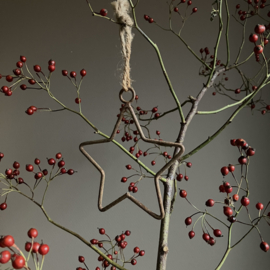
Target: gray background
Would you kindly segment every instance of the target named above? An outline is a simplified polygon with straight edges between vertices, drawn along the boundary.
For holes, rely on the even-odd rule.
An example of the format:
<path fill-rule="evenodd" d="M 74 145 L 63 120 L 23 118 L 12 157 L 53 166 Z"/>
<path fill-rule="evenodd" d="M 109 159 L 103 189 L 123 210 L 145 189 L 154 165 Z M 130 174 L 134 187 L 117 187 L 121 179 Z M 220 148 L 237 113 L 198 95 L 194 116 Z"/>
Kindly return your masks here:
<path fill-rule="evenodd" d="M 96 207 L 99 182 L 99 174 L 77 149 L 80 142 L 97 138 L 89 127 L 77 116 L 67 112 L 51 113 L 37 113 L 29 117 L 24 112 L 28 106 L 59 108 L 45 93 L 32 90 L 23 91 L 19 89 L 10 97 L 0 96 L 1 150 L 5 156 L 0 165 L 2 172 L 16 160 L 23 166 L 38 157 L 47 169 L 46 157 L 52 157 L 61 150 L 68 168 L 73 168 L 79 172 L 73 176 L 63 176 L 52 183 L 45 206 L 52 219 L 77 232 L 87 239 L 100 237 L 96 227 L 104 227 L 111 237 L 127 229 L 132 231 L 126 252 L 126 257 L 132 254 L 133 247 L 138 246 L 146 251 L 145 257 L 138 259 L 136 269 L 155 269 L 159 230 L 159 222 L 151 218 L 131 203 L 127 201 L 105 213 L 100 213 Z M 56 60 L 56 70 L 53 75 L 52 90 L 56 97 L 68 106 L 77 109 L 74 101 L 76 94 L 69 81 L 61 76 L 61 69 L 80 71 L 84 67 L 88 72 L 82 87 L 83 113 L 102 131 L 109 134 L 115 123 L 120 104 L 118 97 L 121 60 L 120 45 L 117 26 L 104 20 L 92 17 L 85 1 L 40 1 L 2 0 L 0 4 L 1 38 L 1 74 L 11 73 L 20 55 L 26 55 L 29 67 L 39 63 L 46 71 L 48 59 Z M 210 144 L 190 159 L 194 166 L 187 172 L 190 180 L 177 185 L 188 191 L 188 198 L 202 210 L 208 197 L 220 201 L 224 198 L 217 190 L 223 179 L 219 168 L 229 163 L 236 163 L 239 155 L 236 148 L 230 146 L 229 139 L 242 137 L 257 150 L 250 164 L 250 210 L 254 218 L 257 213 L 254 205 L 259 201 L 266 204 L 269 199 L 269 115 L 262 116 L 258 111 L 253 116 L 249 109 L 244 109 L 224 132 Z M 44 269 L 74 269 L 80 265 L 77 261 L 77 255 L 84 255 L 91 270 L 97 266 L 97 254 L 87 248 L 78 240 L 50 224 L 34 204 L 13 193 L 8 200 L 8 209 L 0 213 L 1 234 L 12 234 L 21 248 L 28 239 L 26 233 L 30 227 L 38 228 L 40 235 L 39 239 L 50 245 L 51 251 L 46 259 Z M 189 95 L 196 95 L 206 80 L 198 76 L 199 63 L 173 35 L 145 22 L 142 15 L 148 14 L 161 23 L 167 23 L 167 13 L 165 1 L 141 1 L 137 13 L 139 23 L 144 30 L 159 46 L 172 82 L 181 102 Z M 214 247 L 207 245 L 201 238 L 201 228 L 197 223 L 195 239 L 189 240 L 187 235 L 190 228 L 185 228 L 184 219 L 195 211 L 189 205 L 178 197 L 172 217 L 170 229 L 168 269 L 214 269 L 225 251 L 226 237 L 219 239 Z M 140 97 L 139 106 L 149 109 L 159 104 L 159 111 L 165 111 L 175 106 L 163 76 L 154 51 L 139 33 L 135 32 L 132 56 L 132 71 L 133 85 Z M 107 178 L 104 203 L 108 203 L 127 190 L 128 185 L 120 182 L 121 177 L 128 175 L 124 165 L 132 162 L 113 145 L 92 146 L 91 152 L 106 171 Z M 201 47 L 208 46 L 212 54 L 217 32 L 217 23 L 209 20 L 213 0 L 195 1 L 199 11 L 187 23 L 182 35 L 197 53 Z M 259 247 L 260 239 L 255 229 L 228 257 L 223 269 L 269 269 L 269 253 L 262 252 Z M 216 131 L 230 115 L 232 109 L 217 115 L 195 117 L 186 136 L 185 144 L 187 153 Z M 153 132 L 159 128 L 164 139 L 174 141 L 179 131 L 179 116 L 174 113 L 152 124 Z M 157 210 L 152 180 L 147 180 L 139 184 L 139 192 L 135 195 L 152 209 Z M 200 110 L 212 110 L 232 102 L 221 96 L 212 96 L 210 89 L 200 106 Z M 241 27 L 233 21 L 231 37 L 233 59 L 240 43 Z M 227 74 L 230 78 L 226 85 L 234 89 L 240 86 L 239 76 L 234 71 Z M 92 1 L 95 11 L 106 7 L 112 16 L 110 1 Z M 244 70 L 250 75 L 260 67 L 252 58 Z M 236 225 L 233 234 L 235 240 L 246 231 L 248 227 Z M 268 226 L 263 221 L 260 227 L 266 241 L 270 243 Z M 225 220 L 220 204 L 210 210 Z M 34 182 L 33 176 L 22 169 L 22 177 L 30 183 Z M 249 24 L 248 35 L 256 23 L 262 23 L 262 19 L 254 18 Z M 254 48 L 248 41 L 242 60 Z M 218 57 L 225 60 L 225 52 L 223 44 Z M 173 14 L 175 27 L 181 25 L 178 17 Z M 225 228 L 210 220 L 212 225 L 225 232 Z M 160 157 L 154 169 L 159 169 L 163 162 Z M 269 95 L 266 88 L 263 95 L 266 100 Z M 151 159 L 145 159 L 149 167 Z M 242 221 L 247 216 L 243 212 Z M 238 178 L 241 171 L 237 168 Z M 234 12 L 234 3 L 230 10 Z M 3 78 L 1 85 L 6 84 Z"/>

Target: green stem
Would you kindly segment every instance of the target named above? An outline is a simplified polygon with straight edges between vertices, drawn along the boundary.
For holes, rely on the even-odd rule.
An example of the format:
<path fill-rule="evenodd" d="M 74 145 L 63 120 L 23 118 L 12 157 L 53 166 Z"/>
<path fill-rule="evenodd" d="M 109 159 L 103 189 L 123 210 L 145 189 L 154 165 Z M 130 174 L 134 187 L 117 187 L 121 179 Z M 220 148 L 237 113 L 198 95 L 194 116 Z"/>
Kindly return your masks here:
<path fill-rule="evenodd" d="M 199 111 L 196 113 L 202 115 L 205 114 L 214 114 L 222 111 L 232 107 L 240 104 L 246 100 L 248 98 L 254 94 L 255 93 L 251 93 L 245 97 L 241 100 L 235 103 L 227 105 L 228 106 L 224 106 L 224 107 L 217 110 L 211 111 Z"/>
<path fill-rule="evenodd" d="M 43 206 L 31 198 L 20 191 L 18 193 L 30 200 L 34 203 L 40 208 L 47 219 L 48 221 L 57 227 L 63 230 L 77 238 L 81 241 L 86 245 L 92 249 L 97 253 L 100 255 L 111 264 L 117 268 L 118 269 L 123 270 L 127 270 L 127 269 L 121 266 L 109 258 L 94 245 L 93 245 L 81 236 L 73 231 L 57 223 L 51 219 Z"/>
<path fill-rule="evenodd" d="M 216 42 L 214 54 L 213 65 L 212 69 L 207 81 L 206 86 L 208 87 L 211 82 L 213 76 L 215 72 L 216 67 L 217 57 L 219 46 L 219 45 L 223 30 L 222 10 L 223 1 L 224 0 L 220 0 L 219 2 L 218 0 L 219 17 L 219 31 Z"/>
<path fill-rule="evenodd" d="M 231 250 L 231 248 L 227 248 L 227 249 L 221 261 L 215 270 L 220 270 L 228 256 Z"/>
<path fill-rule="evenodd" d="M 131 6 L 134 20 L 135 27 L 146 40 L 152 45 L 156 52 L 165 78 L 169 87 L 169 89 L 177 105 L 181 120 L 182 123 L 185 123 L 185 119 L 180 102 L 179 101 L 177 95 L 176 95 L 173 87 L 164 65 L 163 60 L 158 47 L 142 30 L 138 25 L 136 17 L 135 8 L 133 4 L 132 0 L 129 0 L 130 6 Z"/>
<path fill-rule="evenodd" d="M 225 0 L 226 10 L 227 16 L 226 31 L 226 38 L 227 54 L 227 59 L 226 68 L 229 64 L 230 60 L 230 54 L 229 39 L 229 32 L 230 16 L 228 2 L 229 1 Z"/>

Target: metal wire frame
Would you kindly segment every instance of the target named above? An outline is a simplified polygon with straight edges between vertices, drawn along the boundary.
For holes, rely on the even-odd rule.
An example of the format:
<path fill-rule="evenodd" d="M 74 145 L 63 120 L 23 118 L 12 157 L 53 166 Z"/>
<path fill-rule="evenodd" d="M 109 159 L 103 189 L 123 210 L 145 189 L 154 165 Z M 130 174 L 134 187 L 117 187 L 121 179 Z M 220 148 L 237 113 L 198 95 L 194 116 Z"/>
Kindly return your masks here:
<path fill-rule="evenodd" d="M 127 89 L 132 93 L 132 98 L 128 101 L 124 100 L 122 96 L 123 92 L 127 90 L 122 89 L 119 94 L 120 100 L 125 104 L 119 116 L 110 138 L 98 140 L 91 141 L 87 141 L 80 144 L 79 148 L 82 153 L 95 167 L 99 171 L 101 175 L 100 182 L 98 204 L 98 209 L 102 212 L 106 211 L 127 198 L 138 206 L 147 213 L 156 219 L 160 220 L 164 218 L 165 214 L 162 197 L 160 189 L 159 179 L 164 172 L 177 160 L 180 160 L 181 155 L 183 154 L 185 150 L 184 146 L 180 143 L 163 141 L 151 139 L 146 138 L 143 132 L 139 122 L 137 118 L 131 105 L 132 102 L 135 98 L 135 91 L 131 88 Z M 105 172 L 101 167 L 89 154 L 83 147 L 89 145 L 106 143 L 111 142 L 114 138 L 121 123 L 123 116 L 126 111 L 130 111 L 131 115 L 138 130 L 142 140 L 148 143 L 151 143 L 163 146 L 175 147 L 179 147 L 181 149 L 178 154 L 177 154 L 157 172 L 154 178 L 155 186 L 160 212 L 159 214 L 155 213 L 148 208 L 142 203 L 134 197 L 128 192 L 118 198 L 103 208 L 102 204 L 105 182 Z"/>

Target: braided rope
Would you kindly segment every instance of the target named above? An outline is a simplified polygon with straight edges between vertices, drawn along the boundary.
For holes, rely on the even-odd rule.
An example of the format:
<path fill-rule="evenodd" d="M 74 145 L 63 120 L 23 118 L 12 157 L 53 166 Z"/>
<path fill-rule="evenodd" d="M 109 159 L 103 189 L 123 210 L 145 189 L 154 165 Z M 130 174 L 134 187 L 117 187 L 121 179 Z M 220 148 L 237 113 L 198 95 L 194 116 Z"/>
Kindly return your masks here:
<path fill-rule="evenodd" d="M 123 68 L 123 72 L 121 76 L 122 82 L 122 86 L 125 91 L 128 91 L 129 88 L 131 88 L 132 81 L 130 77 L 130 70 L 131 72 L 130 64 L 131 52 L 131 48 L 133 37 L 132 31 L 133 21 L 129 14 L 130 12 L 130 5 L 128 1 L 129 0 L 119 0 L 112 2 L 112 4 L 115 14 L 116 19 L 120 26 L 120 36 L 122 48 L 122 55 L 124 62 Z"/>

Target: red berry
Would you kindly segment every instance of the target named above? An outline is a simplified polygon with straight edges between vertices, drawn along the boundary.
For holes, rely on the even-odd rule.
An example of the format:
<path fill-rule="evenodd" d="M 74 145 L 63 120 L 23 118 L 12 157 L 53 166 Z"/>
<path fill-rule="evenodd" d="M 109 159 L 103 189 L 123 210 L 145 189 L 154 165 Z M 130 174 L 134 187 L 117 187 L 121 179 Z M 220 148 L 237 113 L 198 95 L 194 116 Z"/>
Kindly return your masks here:
<path fill-rule="evenodd" d="M 205 233 L 204 232 L 202 236 L 203 240 L 205 240 L 207 243 L 210 239 L 210 238 L 209 234 Z"/>
<path fill-rule="evenodd" d="M 105 229 L 104 228 L 100 228 L 99 231 L 100 234 L 103 235 L 105 234 Z"/>
<path fill-rule="evenodd" d="M 131 262 L 132 265 L 136 265 L 137 264 L 137 260 L 136 259 L 132 259 Z"/>
<path fill-rule="evenodd" d="M 132 231 L 126 230 L 125 233 L 126 236 L 130 236 L 131 232 Z"/>
<path fill-rule="evenodd" d="M 247 206 L 249 205 L 250 201 L 248 198 L 248 197 L 243 196 L 241 200 L 241 204 L 246 207 Z"/>
<path fill-rule="evenodd" d="M 192 1 L 191 0 L 186 3 L 189 5 L 193 4 L 192 3 Z"/>
<path fill-rule="evenodd" d="M 50 59 L 48 62 L 48 65 L 56 66 L 54 65 L 56 64 L 54 60 Z"/>
<path fill-rule="evenodd" d="M 192 224 L 192 218 L 190 217 L 188 217 L 185 219 L 185 223 L 187 226 Z"/>
<path fill-rule="evenodd" d="M 157 112 L 154 116 L 155 118 L 159 118 L 160 116 L 159 112 L 158 114 Z"/>
<path fill-rule="evenodd" d="M 81 99 L 80 98 L 76 98 L 75 101 L 75 103 L 80 104 L 81 103 Z"/>
<path fill-rule="evenodd" d="M 178 7 L 175 7 L 174 10 L 176 12 L 180 11 L 179 10 Z"/>
<path fill-rule="evenodd" d="M 156 163 L 154 160 L 150 162 L 152 163 L 151 164 L 154 166 Z"/>
<path fill-rule="evenodd" d="M 236 9 L 239 9 L 240 8 L 240 4 L 237 4 L 236 7 Z"/>
<path fill-rule="evenodd" d="M 186 198 L 187 196 L 187 192 L 184 190 L 180 190 L 179 195 L 181 196 L 179 197 Z"/>
<path fill-rule="evenodd" d="M 255 154 L 255 150 L 253 148 L 249 148 L 247 151 L 247 155 L 249 156 L 253 156 Z"/>
<path fill-rule="evenodd" d="M 63 76 L 67 76 L 68 75 L 68 71 L 66 70 L 62 70 L 62 74 Z"/>
<path fill-rule="evenodd" d="M 213 207 L 215 203 L 216 202 L 212 199 L 208 199 L 205 204 L 205 205 L 209 207 Z"/>
<path fill-rule="evenodd" d="M 187 181 L 190 179 L 188 178 L 190 177 L 186 176 L 183 178 Z"/>
<path fill-rule="evenodd" d="M 188 234 L 190 239 L 194 238 L 195 234 L 195 232 L 194 231 L 190 231 Z"/>
<path fill-rule="evenodd" d="M 3 251 L 0 253 L 0 263 L 2 264 L 6 264 L 11 258 L 11 253 L 7 250 Z"/>
<path fill-rule="evenodd" d="M 227 216 L 231 216 L 233 213 L 232 209 L 230 207 L 224 206 L 223 209 L 223 213 Z"/>
<path fill-rule="evenodd" d="M 51 158 L 49 159 L 48 160 L 48 164 L 50 165 L 54 165 L 55 163 L 55 159 Z"/>
<path fill-rule="evenodd" d="M 25 245 L 25 249 L 28 253 L 31 249 L 32 244 L 30 242 L 26 242 Z"/>
<path fill-rule="evenodd" d="M 62 154 L 61 153 L 57 153 L 56 155 L 56 159 L 61 159 L 62 158 Z"/>
<path fill-rule="evenodd" d="M 21 70 L 19 69 L 14 69 L 13 71 L 14 75 L 18 76 L 21 75 Z"/>
<path fill-rule="evenodd" d="M 83 263 L 85 260 L 86 259 L 82 256 L 79 256 L 78 258 L 79 262 Z"/>
<path fill-rule="evenodd" d="M 228 167 L 228 170 L 231 172 L 235 171 L 235 166 L 234 166 L 230 164 Z"/>
<path fill-rule="evenodd" d="M 7 204 L 6 203 L 2 203 L 1 205 L 0 203 L 0 210 L 3 211 L 7 208 Z"/>
<path fill-rule="evenodd" d="M 61 168 L 60 172 L 62 173 L 60 174 L 65 174 L 67 172 L 65 168 Z"/>
<path fill-rule="evenodd" d="M 54 65 L 50 65 L 49 64 L 48 69 L 50 72 L 54 72 L 55 70 L 55 66 Z"/>
<path fill-rule="evenodd" d="M 121 180 L 121 182 L 125 183 L 127 180 L 127 178 L 126 177 L 122 177 Z"/>
<path fill-rule="evenodd" d="M 177 176 L 177 180 L 180 181 L 183 179 L 183 175 L 182 174 L 178 174 Z"/>
<path fill-rule="evenodd" d="M 145 251 L 143 250 L 142 249 L 139 253 L 139 256 L 144 256 L 145 255 Z"/>
<path fill-rule="evenodd" d="M 7 83 L 8 82 L 12 82 L 13 81 L 13 77 L 11 75 L 7 75 L 6 78 Z"/>
<path fill-rule="evenodd" d="M 26 169 L 28 172 L 32 172 L 34 169 L 33 165 L 29 164 L 26 165 Z"/>
<path fill-rule="evenodd" d="M 20 168 L 20 166 L 19 162 L 14 161 L 16 162 L 13 163 L 13 167 L 16 169 Z"/>
<path fill-rule="evenodd" d="M 228 194 L 232 192 L 233 190 L 233 188 L 229 185 L 230 186 L 225 186 L 225 192 Z"/>
<path fill-rule="evenodd" d="M 34 161 L 35 164 L 38 165 L 40 164 L 40 161 L 37 157 Z"/>
<path fill-rule="evenodd" d="M 256 205 L 256 207 L 258 210 L 262 210 L 264 207 L 265 206 L 261 203 L 259 201 Z"/>
<path fill-rule="evenodd" d="M 64 160 L 62 160 L 58 162 L 58 167 L 60 168 L 64 167 L 65 163 Z"/>
<path fill-rule="evenodd" d="M 41 244 L 39 247 L 38 251 L 40 255 L 41 254 L 43 257 L 44 255 L 45 257 L 46 253 L 47 255 L 50 249 L 48 245 L 46 244 Z"/>
<path fill-rule="evenodd" d="M 34 68 L 34 71 L 38 73 L 39 72 L 41 72 L 41 67 L 38 65 L 36 65 L 32 68 Z"/>
<path fill-rule="evenodd" d="M 226 176 L 229 172 L 229 171 L 228 167 L 225 166 L 221 168 L 221 172 L 223 176 Z"/>
<path fill-rule="evenodd" d="M 19 60 L 16 64 L 16 65 L 18 68 L 22 68 L 23 67 L 23 63 L 20 61 Z"/>
<path fill-rule="evenodd" d="M 28 82 L 29 84 L 33 85 L 37 82 L 33 79 L 29 79 Z"/>
<path fill-rule="evenodd" d="M 239 163 L 242 164 L 242 165 L 247 163 L 247 158 L 243 156 L 241 156 L 238 160 Z"/>
<path fill-rule="evenodd" d="M 2 244 L 6 247 L 11 247 L 13 246 L 15 242 L 13 237 L 11 235 L 7 235 L 6 237 L 5 235 L 2 241 Z"/>
<path fill-rule="evenodd" d="M 33 244 L 32 251 L 34 253 L 38 253 L 38 252 L 40 245 L 38 242 L 34 242 Z"/>
<path fill-rule="evenodd" d="M 257 24 L 254 30 L 257 34 L 261 34 L 265 32 L 265 26 L 263 25 L 258 24 L 258 26 Z"/>
<path fill-rule="evenodd" d="M 12 257 L 12 265 L 14 269 L 22 269 L 25 265 L 25 258 L 24 260 L 23 256 L 19 255 L 15 255 L 15 257 Z"/>
<path fill-rule="evenodd" d="M 45 169 L 42 171 L 44 176 L 46 176 L 48 173 L 47 169 Z"/>
<path fill-rule="evenodd" d="M 26 57 L 24 56 L 20 56 L 21 63 L 22 62 L 26 62 Z"/>
<path fill-rule="evenodd" d="M 101 9 L 100 11 L 100 15 L 105 16 L 107 16 L 108 12 L 106 9 Z"/>
<path fill-rule="evenodd" d="M 239 200 L 239 195 L 238 194 L 234 194 L 233 197 L 233 201 L 235 201 L 235 202 Z"/>
<path fill-rule="evenodd" d="M 98 244 L 98 240 L 97 239 L 94 239 L 90 240 L 91 244 L 96 245 L 94 244 Z"/>
<path fill-rule="evenodd" d="M 251 34 L 249 37 L 249 41 L 253 43 L 254 43 L 258 40 L 258 36 L 255 34 Z"/>
<path fill-rule="evenodd" d="M 222 232 L 218 229 L 215 229 L 213 232 L 216 237 L 221 237 L 222 236 Z"/>
<path fill-rule="evenodd" d="M 75 78 L 77 74 L 76 73 L 75 71 L 71 71 L 70 73 L 70 77 Z"/>
<path fill-rule="evenodd" d="M 38 231 L 34 228 L 30 228 L 32 229 L 29 229 L 28 233 L 27 233 L 30 239 L 31 238 L 36 238 L 38 235 Z"/>
<path fill-rule="evenodd" d="M 43 174 L 40 172 L 39 172 L 35 174 L 35 179 L 37 179 L 37 180 L 41 178 L 42 178 Z"/>
<path fill-rule="evenodd" d="M 132 168 L 132 166 L 130 165 L 126 165 L 126 168 L 129 170 L 133 169 Z"/>
<path fill-rule="evenodd" d="M 255 55 L 256 53 L 257 55 L 262 53 L 263 51 L 263 47 L 261 45 L 256 45 L 258 46 L 255 46 L 254 51 Z"/>
<path fill-rule="evenodd" d="M 261 242 L 260 244 L 260 248 L 265 252 L 267 252 L 269 250 L 269 246 L 268 243 L 264 242 Z"/>
<path fill-rule="evenodd" d="M 186 164 L 188 168 L 189 166 L 189 169 L 192 165 L 192 163 L 191 162 L 187 162 Z"/>
<path fill-rule="evenodd" d="M 209 241 L 208 242 L 211 246 L 215 245 L 216 242 L 214 238 L 210 237 Z"/>
<path fill-rule="evenodd" d="M 135 252 L 133 253 L 139 253 L 140 251 L 139 247 L 135 247 L 133 251 Z"/>
<path fill-rule="evenodd" d="M 148 22 L 151 23 L 155 22 L 154 21 L 154 19 L 153 18 L 149 18 Z"/>
<path fill-rule="evenodd" d="M 148 15 L 144 15 L 144 18 L 147 22 L 149 20 L 149 16 Z"/>
<path fill-rule="evenodd" d="M 87 73 L 85 69 L 82 69 L 80 72 L 80 74 L 82 77 L 86 76 Z"/>
<path fill-rule="evenodd" d="M 70 169 L 66 172 L 70 175 L 73 175 L 74 174 L 74 170 L 72 169 Z"/>
<path fill-rule="evenodd" d="M 28 108 L 25 112 L 27 113 L 25 114 L 32 115 L 33 115 L 34 111 L 30 108 Z"/>
<path fill-rule="evenodd" d="M 235 90 L 235 94 L 240 94 L 241 92 L 241 88 L 240 90 L 239 88 Z"/>
<path fill-rule="evenodd" d="M 195 6 L 192 10 L 192 13 L 196 13 L 198 10 L 197 6 L 196 8 Z"/>

